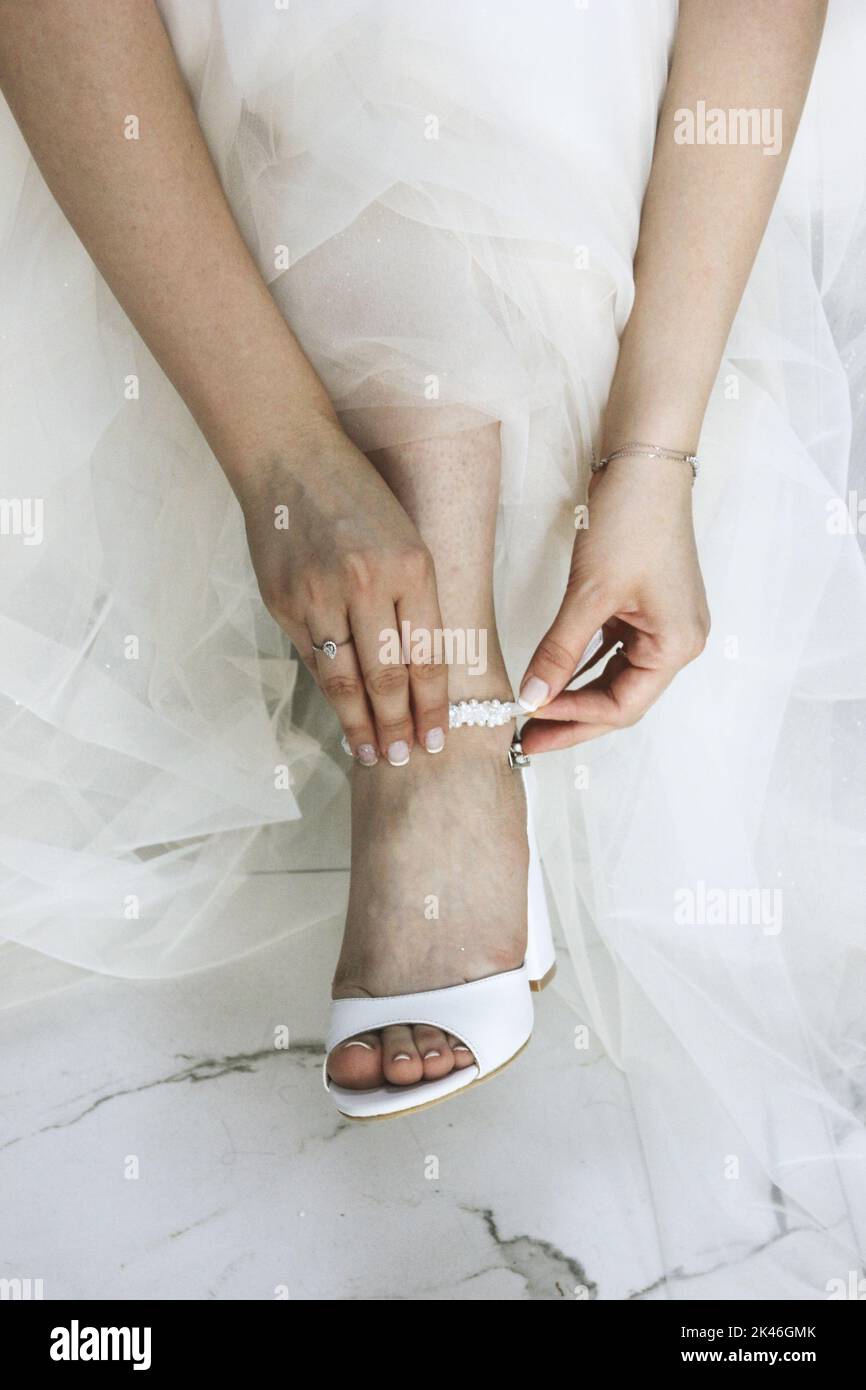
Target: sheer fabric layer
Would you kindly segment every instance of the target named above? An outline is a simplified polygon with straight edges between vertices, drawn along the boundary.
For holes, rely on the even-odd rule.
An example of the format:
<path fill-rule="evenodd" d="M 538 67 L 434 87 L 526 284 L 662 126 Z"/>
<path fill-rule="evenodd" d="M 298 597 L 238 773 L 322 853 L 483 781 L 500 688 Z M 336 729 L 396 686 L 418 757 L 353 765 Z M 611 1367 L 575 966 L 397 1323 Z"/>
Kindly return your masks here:
<path fill-rule="evenodd" d="M 744 1296 L 814 1298 L 856 1264 L 864 1223 L 862 819 L 866 588 L 862 557 L 864 322 L 854 289 L 864 253 L 863 36 L 854 3 L 832 5 L 828 31 L 794 156 L 726 352 L 704 431 L 695 517 L 715 626 L 709 648 L 638 727 L 616 738 L 540 760 L 539 835 L 548 881 L 574 968 L 560 986 L 630 1077 L 668 1270 L 742 1261 Z M 589 458 L 632 294 L 631 264 L 677 8 L 665 0 L 482 4 L 333 0 L 278 9 L 271 1 L 163 0 L 160 6 L 228 196 L 271 291 L 326 382 L 348 430 L 365 449 L 499 420 L 504 459 L 496 570 L 500 624 L 515 679 L 560 602 Z M 162 977 L 225 960 L 339 912 L 346 885 L 346 785 L 335 728 L 259 604 L 235 502 L 187 415 L 62 220 L 4 109 L 2 201 L 4 327 L 0 345 L 6 495 L 44 501 L 42 543 L 4 535 L 0 647 L 3 784 L 0 842 L 9 1001 L 52 988 L 65 968 Z M 273 914 L 246 914 L 250 884 L 275 873 Z"/>

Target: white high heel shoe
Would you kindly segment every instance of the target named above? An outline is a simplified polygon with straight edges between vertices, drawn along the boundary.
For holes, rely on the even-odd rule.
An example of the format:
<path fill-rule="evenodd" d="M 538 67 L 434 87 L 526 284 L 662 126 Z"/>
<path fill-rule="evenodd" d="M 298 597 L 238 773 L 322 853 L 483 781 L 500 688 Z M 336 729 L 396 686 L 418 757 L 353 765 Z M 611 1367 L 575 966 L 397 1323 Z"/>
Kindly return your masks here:
<path fill-rule="evenodd" d="M 341 1114 L 354 1119 L 370 1119 L 420 1110 L 474 1085 L 501 1070 L 523 1050 L 532 1032 L 534 1015 L 531 991 L 542 990 L 555 974 L 555 954 L 540 863 L 532 826 L 529 762 L 516 736 L 509 754 L 509 764 L 523 773 L 527 805 L 527 833 L 529 845 L 528 897 L 528 939 L 524 961 L 520 968 L 456 986 L 405 995 L 340 999 L 332 1002 L 323 1073 L 324 1084 Z M 425 1080 L 412 1085 L 382 1084 L 373 1089 L 359 1090 L 339 1086 L 328 1077 L 327 1062 L 334 1048 L 358 1035 L 396 1024 L 427 1024 L 457 1038 L 474 1054 L 474 1063 L 435 1080 Z M 517 707 L 496 701 L 452 707 L 451 722 L 503 723 Z M 474 706 L 474 717 L 460 719 L 460 710 Z M 481 717 L 492 708 L 491 718 Z"/>

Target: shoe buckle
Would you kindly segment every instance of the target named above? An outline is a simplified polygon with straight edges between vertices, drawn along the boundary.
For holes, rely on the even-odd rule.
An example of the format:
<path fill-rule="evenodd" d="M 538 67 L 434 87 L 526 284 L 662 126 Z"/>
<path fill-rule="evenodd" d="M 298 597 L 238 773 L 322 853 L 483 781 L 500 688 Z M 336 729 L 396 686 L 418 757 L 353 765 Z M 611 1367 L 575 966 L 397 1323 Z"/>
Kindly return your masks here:
<path fill-rule="evenodd" d="M 508 751 L 508 763 L 511 770 L 525 767 L 530 765 L 530 757 L 524 753 L 519 735 L 516 731 Z"/>

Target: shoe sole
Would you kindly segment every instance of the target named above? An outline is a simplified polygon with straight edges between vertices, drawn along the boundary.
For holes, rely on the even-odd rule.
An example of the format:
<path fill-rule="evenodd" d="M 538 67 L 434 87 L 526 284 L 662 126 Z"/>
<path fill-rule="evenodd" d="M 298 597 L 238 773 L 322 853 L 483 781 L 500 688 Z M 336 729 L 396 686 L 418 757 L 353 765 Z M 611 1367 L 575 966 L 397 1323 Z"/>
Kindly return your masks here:
<path fill-rule="evenodd" d="M 540 992 L 546 988 L 552 981 L 556 973 L 557 968 L 557 964 L 554 960 L 554 963 L 542 978 L 538 980 L 529 982 L 531 991 L 536 992 Z"/>

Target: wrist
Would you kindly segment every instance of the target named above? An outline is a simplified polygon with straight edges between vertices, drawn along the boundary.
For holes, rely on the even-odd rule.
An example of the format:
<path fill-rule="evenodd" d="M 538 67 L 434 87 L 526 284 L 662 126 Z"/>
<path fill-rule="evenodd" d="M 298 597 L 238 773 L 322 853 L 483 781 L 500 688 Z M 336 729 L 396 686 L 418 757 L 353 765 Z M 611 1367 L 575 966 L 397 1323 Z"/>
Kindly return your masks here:
<path fill-rule="evenodd" d="M 657 495 L 663 496 L 670 505 L 681 502 L 691 507 L 695 486 L 695 480 L 692 468 L 688 462 L 669 458 L 626 455 L 612 459 L 604 468 L 590 474 L 586 496 L 591 499 L 603 484 L 619 489 L 638 490 L 646 498 Z"/>
<path fill-rule="evenodd" d="M 687 454 L 697 454 L 704 413 L 704 402 L 690 404 L 668 385 L 663 392 L 658 386 L 651 391 L 629 392 L 624 399 L 621 393 L 612 391 L 605 410 L 599 446 L 600 458 L 634 441 Z"/>
<path fill-rule="evenodd" d="M 233 428 L 227 437 L 211 444 L 219 464 L 240 501 L 259 491 L 273 477 L 299 476 L 315 468 L 344 436 L 336 414 L 328 401 L 305 400 L 267 410 L 246 429 Z"/>
<path fill-rule="evenodd" d="M 712 384 L 703 371 L 697 372 L 681 361 L 658 358 L 649 362 L 636 358 L 635 353 L 623 347 L 612 381 L 605 409 L 600 446 L 603 456 L 626 443 L 636 440 L 688 453 L 697 453 L 701 430 Z"/>
<path fill-rule="evenodd" d="M 638 486 L 644 491 L 667 490 L 669 494 L 681 493 L 685 496 L 690 496 L 699 472 L 699 461 L 693 449 L 688 450 L 661 444 L 657 441 L 645 437 L 624 439 L 594 457 L 590 476 L 588 493 L 590 497 L 603 477 L 614 476 L 617 484 L 629 487 Z"/>

